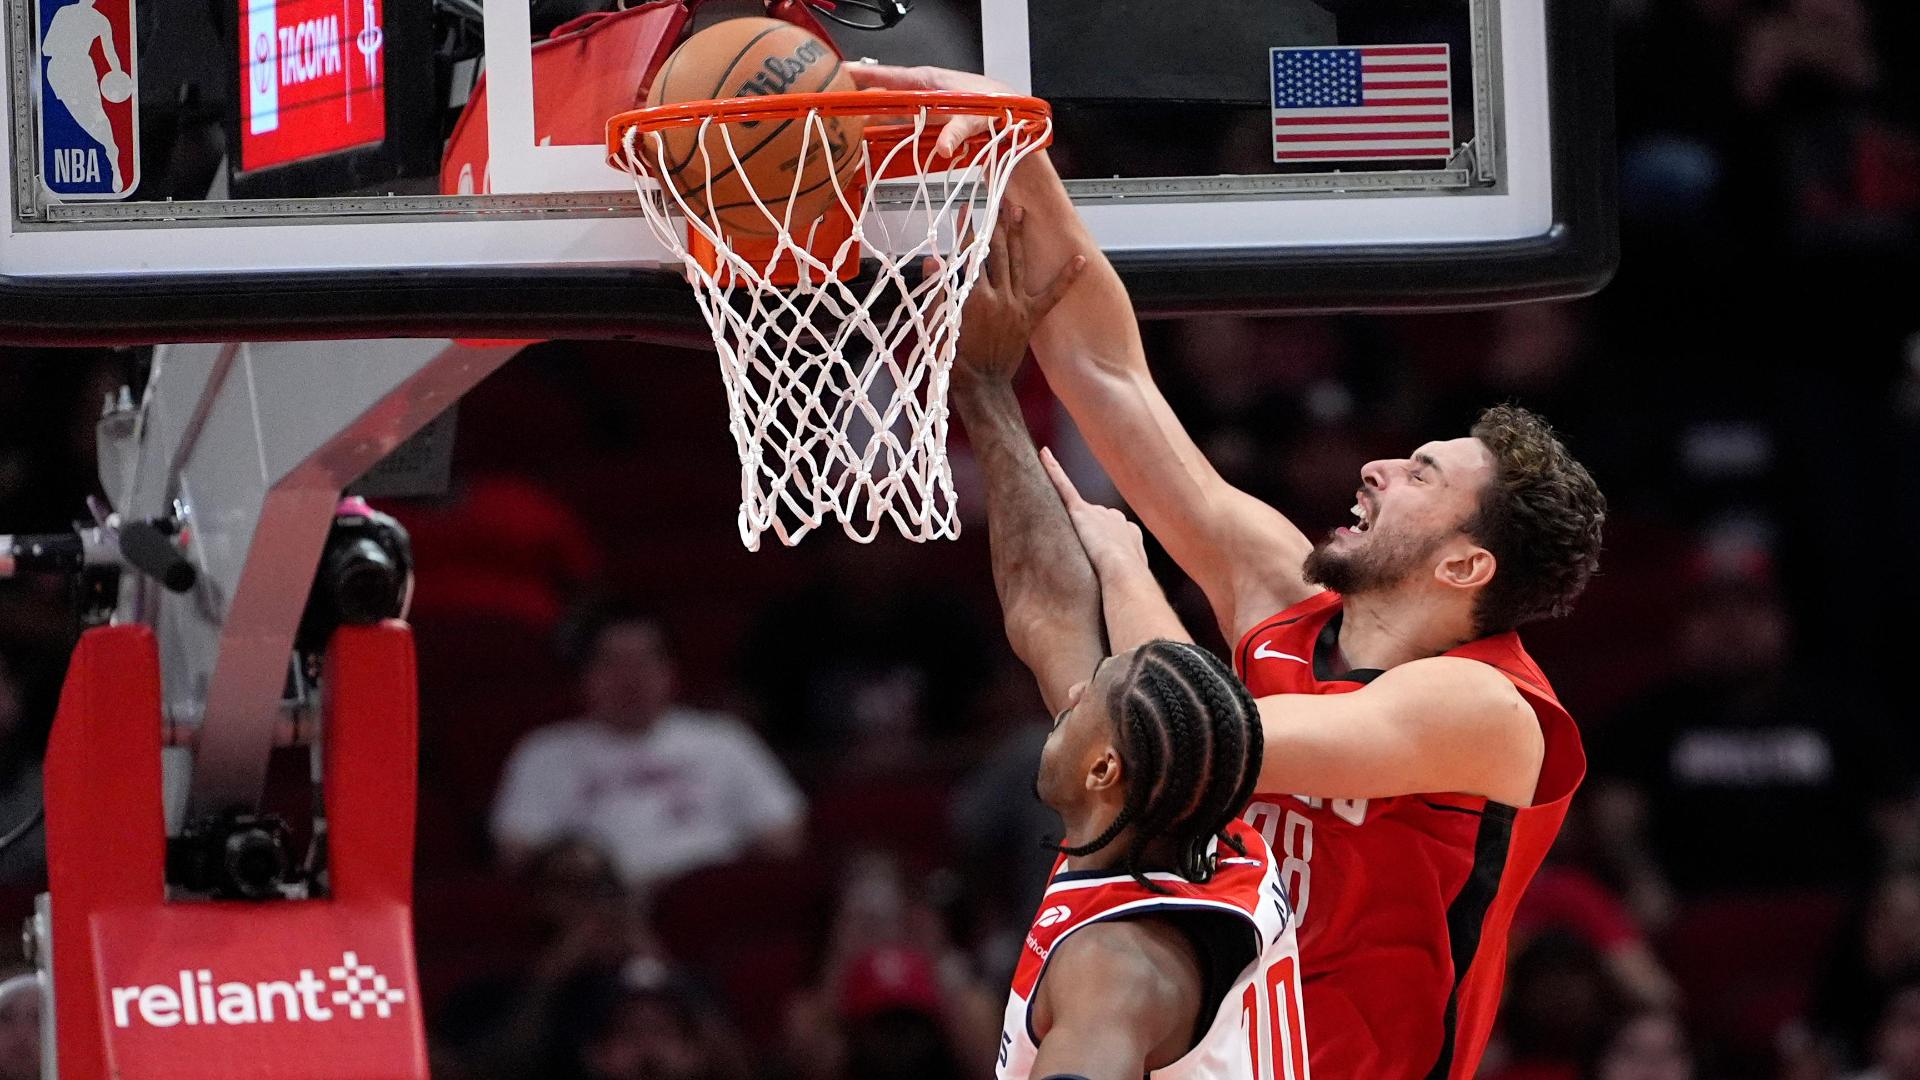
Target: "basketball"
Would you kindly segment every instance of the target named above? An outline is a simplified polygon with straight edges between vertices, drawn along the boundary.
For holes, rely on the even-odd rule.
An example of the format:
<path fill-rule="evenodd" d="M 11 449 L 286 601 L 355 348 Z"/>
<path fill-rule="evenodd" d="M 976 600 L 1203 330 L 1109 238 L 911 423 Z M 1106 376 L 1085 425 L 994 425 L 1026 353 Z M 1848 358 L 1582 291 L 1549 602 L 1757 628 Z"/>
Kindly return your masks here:
<path fill-rule="evenodd" d="M 109 103 L 118 103 L 126 101 L 132 94 L 134 86 L 131 77 L 121 70 L 108 73 L 100 82 L 100 95 Z"/>
<path fill-rule="evenodd" d="M 657 136 L 661 146 L 646 149 L 650 156 L 664 151 L 666 180 L 698 214 L 735 236 L 774 236 L 782 219 L 797 237 L 836 200 L 836 176 L 843 181 L 860 158 L 863 117 L 823 118 L 809 138 L 805 121 L 793 118 L 708 126 L 703 139 L 699 126 L 670 129 Z M 802 28 L 782 20 L 761 17 L 724 21 L 693 35 L 669 56 L 649 90 L 647 105 L 772 94 L 852 91 L 856 88 L 832 46 Z M 753 202 L 756 194 L 766 208 L 765 213 Z"/>

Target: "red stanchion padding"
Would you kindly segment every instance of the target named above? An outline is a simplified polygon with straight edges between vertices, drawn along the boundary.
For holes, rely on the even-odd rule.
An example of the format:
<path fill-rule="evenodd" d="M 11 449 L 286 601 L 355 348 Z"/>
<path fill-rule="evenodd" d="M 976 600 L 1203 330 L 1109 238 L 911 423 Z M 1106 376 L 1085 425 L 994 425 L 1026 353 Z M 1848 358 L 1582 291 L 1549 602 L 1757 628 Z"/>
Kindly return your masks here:
<path fill-rule="evenodd" d="M 91 629 L 83 635 L 72 657 L 44 761 L 45 826 L 53 940 L 58 1062 L 61 1077 L 94 1078 L 108 1076 L 92 927 L 95 916 L 108 911 L 154 912 L 164 900 L 165 833 L 161 794 L 161 695 L 156 645 L 150 629 L 131 625 Z"/>
<path fill-rule="evenodd" d="M 91 632 L 76 654 L 48 758 L 48 819 L 61 1077 L 330 1080 L 409 1080 L 428 1076 L 410 923 L 417 719 L 412 640 L 403 623 L 337 633 L 321 685 L 326 704 L 325 771 L 331 865 L 328 898 L 260 903 L 164 900 L 159 755 L 159 683 L 151 635 L 137 627 Z"/>
<path fill-rule="evenodd" d="M 331 885 L 335 900 L 358 902 L 392 901 L 408 905 L 411 900 L 415 828 L 418 740 L 417 679 L 412 633 L 404 623 L 390 620 L 378 626 L 344 628 L 335 633 L 326 669 L 325 774 L 332 872 Z"/>

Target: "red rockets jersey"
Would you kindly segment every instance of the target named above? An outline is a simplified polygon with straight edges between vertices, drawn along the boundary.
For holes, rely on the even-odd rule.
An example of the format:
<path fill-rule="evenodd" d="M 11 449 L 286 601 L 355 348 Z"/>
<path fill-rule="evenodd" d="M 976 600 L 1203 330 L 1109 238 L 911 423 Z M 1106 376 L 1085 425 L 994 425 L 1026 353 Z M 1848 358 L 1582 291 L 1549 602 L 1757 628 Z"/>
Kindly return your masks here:
<path fill-rule="evenodd" d="M 1476 640 L 1446 653 L 1490 664 L 1508 678 L 1535 710 L 1544 735 L 1545 753 L 1533 805 L 1519 808 L 1464 794 L 1421 794 L 1379 799 L 1310 799 L 1283 793 L 1256 793 L 1244 818 L 1270 842 L 1297 915 L 1313 1071 L 1323 1080 L 1465 1080 L 1474 1074 L 1493 1026 L 1505 970 L 1509 926 L 1521 895 L 1546 855 L 1586 768 L 1578 730 L 1514 632 Z M 1381 673 L 1375 670 L 1334 671 L 1342 606 L 1339 595 L 1324 591 L 1259 624 L 1238 642 L 1234 664 L 1253 695 L 1350 693 Z"/>
<path fill-rule="evenodd" d="M 1179 1060 L 1150 1074 L 1152 1080 L 1309 1080 L 1302 1019 L 1299 963 L 1291 914 L 1269 849 L 1258 833 L 1239 821 L 1227 830 L 1247 848 L 1244 858 L 1215 840 L 1216 872 L 1207 883 L 1193 883 L 1173 873 L 1149 873 L 1145 877 L 1164 892 L 1154 893 L 1129 875 L 1111 870 L 1068 871 L 1058 859 L 1016 968 L 1005 1018 L 996 1075 L 1001 1080 L 1029 1080 L 1038 1050 L 1029 1007 L 1055 949 L 1076 931 L 1104 921 L 1145 916 L 1185 920 L 1191 934 L 1196 923 L 1209 923 L 1200 959 L 1219 1002 L 1197 1044 Z"/>

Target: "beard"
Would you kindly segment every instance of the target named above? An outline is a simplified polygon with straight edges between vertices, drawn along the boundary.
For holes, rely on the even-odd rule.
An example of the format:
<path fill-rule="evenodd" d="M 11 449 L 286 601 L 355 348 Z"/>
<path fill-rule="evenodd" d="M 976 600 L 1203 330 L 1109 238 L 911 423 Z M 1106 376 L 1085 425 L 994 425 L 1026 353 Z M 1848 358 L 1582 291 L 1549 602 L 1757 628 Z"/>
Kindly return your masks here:
<path fill-rule="evenodd" d="M 1302 567 L 1302 576 L 1307 583 L 1320 585 L 1346 597 L 1384 590 L 1398 585 L 1425 569 L 1428 561 L 1444 539 L 1437 536 L 1407 537 L 1375 533 L 1355 549 L 1344 551 L 1332 550 L 1338 534 L 1330 534 L 1311 550 Z"/>

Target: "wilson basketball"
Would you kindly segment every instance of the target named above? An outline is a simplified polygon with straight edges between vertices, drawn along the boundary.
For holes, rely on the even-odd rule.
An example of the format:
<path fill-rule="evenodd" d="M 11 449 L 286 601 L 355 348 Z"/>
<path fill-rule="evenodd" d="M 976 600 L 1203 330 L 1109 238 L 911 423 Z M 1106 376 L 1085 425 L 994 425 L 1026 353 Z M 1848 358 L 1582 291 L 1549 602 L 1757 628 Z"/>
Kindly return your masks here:
<path fill-rule="evenodd" d="M 703 218 L 716 218 L 731 236 L 772 236 L 783 219 L 796 237 L 836 199 L 834 177 L 844 182 L 859 160 L 863 117 L 825 118 L 808 135 L 806 122 L 799 117 L 709 126 L 703 139 L 697 125 L 660 132 L 667 164 L 665 178 Z M 803 28 L 774 18 L 741 18 L 716 24 L 692 36 L 670 55 L 649 90 L 648 106 L 695 100 L 857 89 L 831 46 Z M 765 213 L 752 201 L 755 194 L 766 207 Z"/>

